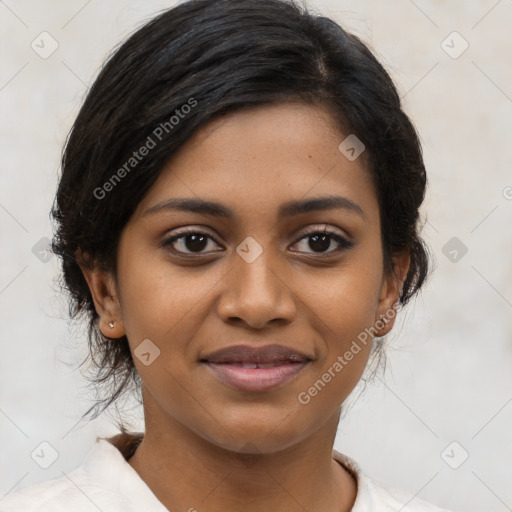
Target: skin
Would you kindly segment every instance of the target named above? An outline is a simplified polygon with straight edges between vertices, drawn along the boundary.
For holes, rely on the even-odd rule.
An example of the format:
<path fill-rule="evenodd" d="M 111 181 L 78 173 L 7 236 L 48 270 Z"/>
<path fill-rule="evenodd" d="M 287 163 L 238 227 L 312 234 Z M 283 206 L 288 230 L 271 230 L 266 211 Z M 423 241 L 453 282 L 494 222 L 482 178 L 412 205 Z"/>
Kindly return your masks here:
<path fill-rule="evenodd" d="M 147 367 L 135 356 L 134 361 L 143 383 L 145 438 L 129 462 L 168 510 L 229 511 L 350 511 L 358 489 L 355 480 L 345 468 L 331 458 L 341 406 L 362 375 L 370 352 L 370 342 L 305 406 L 296 399 L 326 372 L 365 328 L 369 328 L 396 303 L 410 262 L 407 254 L 394 255 L 395 274 L 384 273 L 377 195 L 362 158 L 350 162 L 337 148 L 347 134 L 342 134 L 326 108 L 295 103 L 253 108 L 224 116 L 199 130 L 170 161 L 123 230 L 119 244 L 117 277 L 98 268 L 83 269 L 99 313 L 103 335 L 116 338 L 127 334 L 132 352 L 147 338 L 160 349 L 160 355 Z M 241 392 L 220 381 L 198 360 L 208 352 L 240 343 L 259 345 L 277 343 L 309 353 L 314 359 L 293 380 L 267 392 Z M 310 212 L 278 220 L 277 209 L 285 202 L 333 195 L 346 197 L 361 207 L 362 215 L 344 208 Z M 144 213 L 166 199 L 181 197 L 218 201 L 235 212 L 232 219 L 170 209 Z M 210 237 L 201 250 L 183 238 L 168 247 L 161 243 L 187 225 Z M 347 249 L 328 237 L 325 249 L 310 246 L 311 236 L 326 226 L 354 244 Z M 251 264 L 241 258 L 235 249 L 250 235 L 264 251 Z M 377 334 L 382 337 L 393 328 L 393 318 Z M 183 257 L 172 253 L 172 249 L 186 253 Z"/>

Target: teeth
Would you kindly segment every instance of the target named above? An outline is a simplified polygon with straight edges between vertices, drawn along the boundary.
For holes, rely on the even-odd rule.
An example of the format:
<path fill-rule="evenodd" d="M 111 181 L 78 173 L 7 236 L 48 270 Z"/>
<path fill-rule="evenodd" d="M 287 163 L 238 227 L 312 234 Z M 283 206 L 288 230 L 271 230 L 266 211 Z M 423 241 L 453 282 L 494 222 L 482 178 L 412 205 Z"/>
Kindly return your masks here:
<path fill-rule="evenodd" d="M 255 369 L 260 368 L 264 369 L 273 368 L 280 366 L 286 362 L 282 361 L 279 361 L 267 363 L 255 362 L 240 361 L 236 362 L 229 363 L 229 364 L 233 364 L 237 366 L 239 366 L 245 369 Z"/>
<path fill-rule="evenodd" d="M 265 363 L 241 362 L 241 366 L 246 369 L 252 369 L 263 368 L 261 369 L 272 368 L 278 366 L 278 364 L 276 363 Z"/>

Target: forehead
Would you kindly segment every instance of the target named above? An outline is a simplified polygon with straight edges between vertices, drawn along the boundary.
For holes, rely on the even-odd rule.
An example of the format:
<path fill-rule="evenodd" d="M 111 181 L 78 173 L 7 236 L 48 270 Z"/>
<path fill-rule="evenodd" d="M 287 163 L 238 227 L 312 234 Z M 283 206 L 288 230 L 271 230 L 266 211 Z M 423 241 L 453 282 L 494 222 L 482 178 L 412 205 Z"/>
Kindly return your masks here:
<path fill-rule="evenodd" d="M 326 108 L 296 103 L 255 107 L 231 113 L 215 120 L 199 129 L 170 160 L 138 208 L 139 215 L 159 202 L 172 198 L 191 198 L 222 202 L 235 214 L 241 217 L 256 213 L 283 213 L 282 204 L 299 199 L 340 195 L 359 206 L 370 216 L 378 214 L 378 206 L 372 180 L 362 158 L 350 159 L 338 148 L 348 134 L 341 133 L 335 121 Z"/>

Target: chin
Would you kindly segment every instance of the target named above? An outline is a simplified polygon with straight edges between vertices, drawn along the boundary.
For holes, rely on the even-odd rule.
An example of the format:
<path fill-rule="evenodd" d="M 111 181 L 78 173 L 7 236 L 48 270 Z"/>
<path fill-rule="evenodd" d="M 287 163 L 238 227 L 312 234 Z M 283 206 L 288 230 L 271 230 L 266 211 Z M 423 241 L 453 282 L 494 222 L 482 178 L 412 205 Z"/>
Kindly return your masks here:
<path fill-rule="evenodd" d="M 215 432 L 207 433 L 203 431 L 202 437 L 209 442 L 225 450 L 247 455 L 264 455 L 276 453 L 290 448 L 305 439 L 313 433 L 311 427 L 301 426 L 293 415 L 280 414 L 266 417 L 253 413 L 244 418 L 239 416 L 236 421 L 224 422 L 221 428 L 217 425 Z"/>

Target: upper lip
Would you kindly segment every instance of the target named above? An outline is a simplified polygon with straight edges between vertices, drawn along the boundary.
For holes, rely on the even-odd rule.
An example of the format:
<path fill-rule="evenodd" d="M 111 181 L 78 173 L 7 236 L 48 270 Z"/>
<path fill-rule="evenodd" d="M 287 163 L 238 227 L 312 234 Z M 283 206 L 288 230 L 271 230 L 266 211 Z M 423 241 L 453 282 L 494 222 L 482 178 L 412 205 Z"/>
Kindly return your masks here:
<path fill-rule="evenodd" d="M 297 363 L 306 363 L 313 359 L 302 352 L 280 345 L 274 344 L 269 345 L 254 347 L 247 345 L 239 345 L 231 346 L 212 352 L 201 358 L 201 362 L 218 363 L 235 363 L 239 362 L 260 363 L 273 363 L 283 361 L 287 361 Z"/>

